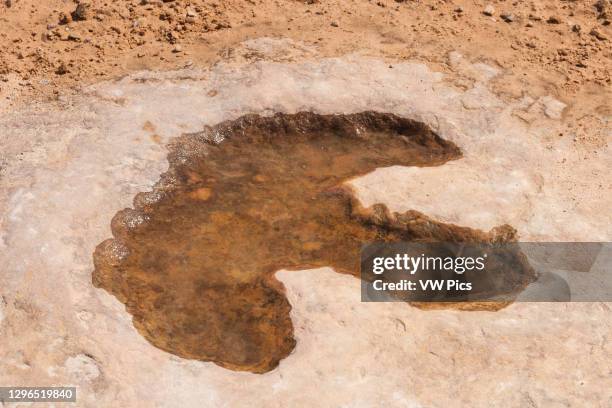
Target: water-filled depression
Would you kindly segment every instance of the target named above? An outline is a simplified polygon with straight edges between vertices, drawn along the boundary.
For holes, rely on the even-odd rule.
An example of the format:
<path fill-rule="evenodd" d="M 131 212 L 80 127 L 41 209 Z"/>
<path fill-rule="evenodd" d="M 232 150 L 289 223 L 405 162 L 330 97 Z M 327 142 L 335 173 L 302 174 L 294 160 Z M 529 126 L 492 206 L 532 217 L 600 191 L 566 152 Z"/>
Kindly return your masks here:
<path fill-rule="evenodd" d="M 418 212 L 392 213 L 381 203 L 364 209 L 345 182 L 383 166 L 438 166 L 462 156 L 457 146 L 441 138 L 422 123 L 387 114 L 373 112 L 345 115 L 322 115 L 306 112 L 295 114 L 279 114 L 269 117 L 250 115 L 177 138 L 170 147 L 169 168 L 152 191 L 138 194 L 134 200 L 134 208 L 120 211 L 112 220 L 113 239 L 102 242 L 95 250 L 93 283 L 116 296 L 133 316 L 134 326 L 153 345 L 182 357 L 214 362 L 230 369 L 265 372 L 274 368 L 295 346 L 289 304 L 282 285 L 273 275 L 280 269 L 305 269 L 328 266 L 339 272 L 358 276 L 361 244 L 374 241 L 467 241 L 486 242 L 512 240 L 515 231 L 506 225 L 488 232 L 437 222 Z M 518 271 L 513 279 L 520 288 L 531 278 Z"/>

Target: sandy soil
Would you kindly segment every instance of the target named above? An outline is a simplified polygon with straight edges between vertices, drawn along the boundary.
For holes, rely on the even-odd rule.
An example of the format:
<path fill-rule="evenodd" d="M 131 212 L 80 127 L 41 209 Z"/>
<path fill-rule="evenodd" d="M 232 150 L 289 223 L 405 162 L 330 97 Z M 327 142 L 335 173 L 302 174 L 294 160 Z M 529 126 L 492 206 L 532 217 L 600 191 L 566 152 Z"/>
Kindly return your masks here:
<path fill-rule="evenodd" d="M 513 72 L 498 79 L 497 89 L 513 96 L 520 96 L 524 89 L 545 90 L 563 99 L 587 97 L 609 98 L 612 30 L 609 25 L 612 18 L 612 3 L 608 0 L 566 1 L 548 0 L 519 1 L 431 0 L 337 0 L 277 1 L 261 0 L 212 2 L 197 0 L 148 0 L 111 2 L 96 0 L 79 5 L 70 1 L 3 0 L 0 10 L 0 94 L 4 100 L 12 100 L 24 95 L 52 97 L 66 89 L 144 69 L 170 69 L 213 62 L 232 52 L 236 45 L 247 39 L 265 36 L 283 36 L 315 45 L 321 56 L 340 55 L 357 51 L 400 59 L 422 60 L 443 69 L 447 68 L 446 54 L 451 50 L 458 50 L 473 59 L 480 59 Z M 257 55 L 245 55 L 250 59 L 257 59 Z"/>

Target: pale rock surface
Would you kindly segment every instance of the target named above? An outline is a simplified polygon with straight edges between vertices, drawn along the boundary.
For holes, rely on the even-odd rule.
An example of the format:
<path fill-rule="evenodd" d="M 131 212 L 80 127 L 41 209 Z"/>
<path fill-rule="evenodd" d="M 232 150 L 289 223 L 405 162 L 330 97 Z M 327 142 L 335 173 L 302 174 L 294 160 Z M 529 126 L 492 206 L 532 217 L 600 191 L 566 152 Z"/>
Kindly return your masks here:
<path fill-rule="evenodd" d="M 261 375 L 229 371 L 209 363 L 183 360 L 150 346 L 136 331 L 122 305 L 113 297 L 90 285 L 93 247 L 110 236 L 110 220 L 116 211 L 130 205 L 135 193 L 149 189 L 166 167 L 164 144 L 175 136 L 248 113 L 314 111 L 324 113 L 380 110 L 420 119 L 463 148 L 464 158 L 437 168 L 385 168 L 351 182 L 366 205 L 381 201 L 396 211 L 416 209 L 443 221 L 484 229 L 506 222 L 514 225 L 525 240 L 610 240 L 612 225 L 610 211 L 610 150 L 606 147 L 586 156 L 556 135 L 561 107 L 547 98 L 548 113 L 536 112 L 529 124 L 514 113 L 527 108 L 527 101 L 503 102 L 486 85 L 496 69 L 472 65 L 455 55 L 458 72 L 466 68 L 475 85 L 464 93 L 446 82 L 443 76 L 418 63 L 383 61 L 359 56 L 314 60 L 292 45 L 267 39 L 245 45 L 262 51 L 262 61 L 247 65 L 235 60 L 207 70 L 141 74 L 91 87 L 84 95 L 55 104 L 39 104 L 0 118 L 0 239 L 1 289 L 0 384 L 78 386 L 78 407 L 314 406 L 319 407 L 612 406 L 612 316 L 609 303 L 514 304 L 498 312 L 422 311 L 401 303 L 360 303 L 359 280 L 324 269 L 276 274 L 287 287 L 298 346 L 274 371 Z M 265 53 L 294 53 L 295 62 L 267 62 Z M 155 131 L 142 129 L 149 120 Z"/>

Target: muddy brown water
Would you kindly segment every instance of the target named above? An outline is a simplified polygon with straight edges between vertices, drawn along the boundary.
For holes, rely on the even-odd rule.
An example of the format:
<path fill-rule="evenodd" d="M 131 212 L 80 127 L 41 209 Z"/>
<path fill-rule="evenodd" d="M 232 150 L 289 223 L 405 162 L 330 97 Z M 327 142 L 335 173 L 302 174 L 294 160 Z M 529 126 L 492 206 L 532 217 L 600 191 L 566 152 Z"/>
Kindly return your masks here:
<path fill-rule="evenodd" d="M 169 168 L 152 191 L 138 194 L 134 200 L 134 208 L 119 211 L 111 223 L 114 238 L 100 243 L 94 254 L 93 284 L 110 292 L 125 304 L 138 331 L 153 345 L 181 357 L 213 362 L 227 368 L 261 373 L 273 369 L 295 346 L 289 304 L 282 285 L 273 275 L 280 269 L 305 269 L 329 266 L 338 272 L 359 276 L 360 247 L 365 243 L 420 240 L 461 242 L 466 241 L 489 242 L 514 239 L 514 229 L 503 225 L 487 233 L 454 225 L 439 223 L 418 212 L 392 213 L 381 203 L 364 209 L 344 182 L 385 166 L 437 166 L 461 156 L 460 150 L 452 143 L 442 139 L 423 124 L 389 114 L 364 112 L 350 115 L 279 114 L 269 117 L 250 115 L 180 137 L 170 147 Z M 469 308 L 492 308 L 472 304 Z M 518 276 L 516 282 L 525 282 L 526 278 Z"/>

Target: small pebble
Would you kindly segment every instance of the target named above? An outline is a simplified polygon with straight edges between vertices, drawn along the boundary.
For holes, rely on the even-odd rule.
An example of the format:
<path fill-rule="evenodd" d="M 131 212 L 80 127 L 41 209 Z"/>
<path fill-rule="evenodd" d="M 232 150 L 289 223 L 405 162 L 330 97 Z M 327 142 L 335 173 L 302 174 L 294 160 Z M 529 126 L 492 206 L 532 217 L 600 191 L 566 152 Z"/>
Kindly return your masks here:
<path fill-rule="evenodd" d="M 607 40 L 607 38 L 604 34 L 597 30 L 598 29 L 593 28 L 590 32 L 590 35 L 594 36 L 596 38 L 601 41 L 603 41 Z"/>

